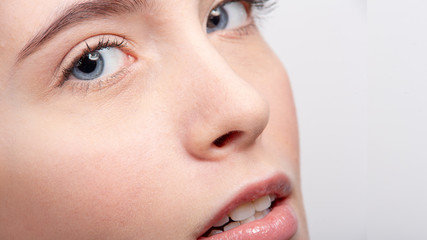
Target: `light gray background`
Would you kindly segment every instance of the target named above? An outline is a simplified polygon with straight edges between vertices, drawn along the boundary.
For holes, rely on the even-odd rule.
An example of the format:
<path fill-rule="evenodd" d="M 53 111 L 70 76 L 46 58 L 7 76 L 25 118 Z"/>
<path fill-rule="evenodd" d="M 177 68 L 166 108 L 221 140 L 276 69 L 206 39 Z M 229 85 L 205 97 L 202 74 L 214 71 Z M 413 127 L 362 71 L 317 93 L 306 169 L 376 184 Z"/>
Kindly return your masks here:
<path fill-rule="evenodd" d="M 427 0 L 372 0 L 367 4 L 366 0 L 279 0 L 277 9 L 261 22 L 264 35 L 283 62 L 289 73 L 294 91 L 300 126 L 302 181 L 311 239 L 316 240 L 388 239 L 427 239 L 427 196 L 426 192 L 427 176 L 426 138 L 427 134 L 427 33 Z"/>

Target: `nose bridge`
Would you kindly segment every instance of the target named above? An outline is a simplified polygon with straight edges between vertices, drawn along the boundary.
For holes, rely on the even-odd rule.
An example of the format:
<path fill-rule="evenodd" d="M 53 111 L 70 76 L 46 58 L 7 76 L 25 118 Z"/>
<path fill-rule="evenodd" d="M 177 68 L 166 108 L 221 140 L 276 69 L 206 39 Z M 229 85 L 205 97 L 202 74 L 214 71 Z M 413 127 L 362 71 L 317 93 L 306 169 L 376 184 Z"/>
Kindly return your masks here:
<path fill-rule="evenodd" d="M 182 136 L 185 147 L 190 154 L 200 159 L 216 159 L 249 145 L 254 142 L 264 129 L 268 121 L 269 109 L 267 102 L 257 90 L 246 80 L 241 78 L 237 74 L 206 37 L 200 36 L 188 36 L 179 48 L 179 65 L 177 77 L 180 83 L 179 94 L 184 102 L 189 104 L 185 106 L 184 126 L 185 132 Z"/>
<path fill-rule="evenodd" d="M 199 53 L 198 70 L 197 77 L 192 79 L 193 93 L 197 96 L 201 107 L 198 111 L 206 122 L 213 121 L 212 125 L 221 128 L 241 128 L 246 124 L 251 124 L 248 120 L 243 121 L 244 118 L 250 117 L 254 118 L 259 117 L 263 117 L 263 112 L 266 108 L 266 102 L 253 86 L 246 80 L 241 78 L 231 67 L 224 58 L 223 58 L 215 51 L 210 51 L 203 54 Z"/>

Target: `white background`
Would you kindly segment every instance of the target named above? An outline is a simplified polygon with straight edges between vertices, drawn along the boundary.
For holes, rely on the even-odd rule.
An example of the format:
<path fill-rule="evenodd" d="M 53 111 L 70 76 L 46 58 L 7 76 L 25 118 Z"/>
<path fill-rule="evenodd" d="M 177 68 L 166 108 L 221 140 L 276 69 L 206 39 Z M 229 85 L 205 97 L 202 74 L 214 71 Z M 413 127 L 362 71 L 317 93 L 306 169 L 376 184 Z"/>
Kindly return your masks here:
<path fill-rule="evenodd" d="M 427 196 L 426 192 L 427 176 L 427 142 L 427 10 L 427 1 L 419 0 L 371 0 L 368 5 L 365 0 L 279 0 L 277 8 L 261 24 L 265 37 L 282 60 L 289 73 L 294 91 L 300 125 L 302 181 L 311 240 L 394 239 L 427 239 Z"/>

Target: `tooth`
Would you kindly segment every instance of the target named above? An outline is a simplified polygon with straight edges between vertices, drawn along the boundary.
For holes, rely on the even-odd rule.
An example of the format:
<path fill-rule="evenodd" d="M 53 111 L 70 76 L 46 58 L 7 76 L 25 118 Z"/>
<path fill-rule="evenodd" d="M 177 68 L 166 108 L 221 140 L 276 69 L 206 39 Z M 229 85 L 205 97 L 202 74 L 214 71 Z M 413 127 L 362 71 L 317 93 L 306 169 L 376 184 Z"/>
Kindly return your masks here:
<path fill-rule="evenodd" d="M 245 219 L 255 214 L 255 208 L 251 201 L 247 203 L 241 205 L 230 213 L 229 215 L 232 220 L 236 221 L 240 221 Z"/>
<path fill-rule="evenodd" d="M 240 221 L 241 225 L 254 221 L 255 221 L 255 217 L 253 216 L 250 217 L 242 221 Z"/>
<path fill-rule="evenodd" d="M 275 201 L 276 198 L 275 195 L 271 194 L 270 196 L 269 194 L 270 200 L 271 202 Z"/>
<path fill-rule="evenodd" d="M 256 212 L 254 216 L 256 220 L 262 219 L 264 216 L 262 212 Z"/>
<path fill-rule="evenodd" d="M 224 227 L 224 231 L 227 231 L 239 226 L 240 226 L 240 222 L 232 222 L 230 223 L 225 226 Z"/>
<path fill-rule="evenodd" d="M 270 209 L 266 209 L 261 212 L 263 216 L 264 217 L 270 213 L 272 211 Z"/>
<path fill-rule="evenodd" d="M 222 226 L 229 221 L 229 217 L 227 216 L 224 217 L 224 218 L 220 220 L 216 223 L 212 226 L 214 227 L 218 227 Z"/>
<path fill-rule="evenodd" d="M 211 231 L 208 236 L 209 236 L 209 237 L 223 232 L 224 231 L 214 229 L 214 230 Z"/>
<path fill-rule="evenodd" d="M 253 204 L 257 212 L 258 211 L 262 211 L 270 207 L 271 205 L 271 201 L 269 196 L 267 195 L 266 195 L 254 201 Z"/>

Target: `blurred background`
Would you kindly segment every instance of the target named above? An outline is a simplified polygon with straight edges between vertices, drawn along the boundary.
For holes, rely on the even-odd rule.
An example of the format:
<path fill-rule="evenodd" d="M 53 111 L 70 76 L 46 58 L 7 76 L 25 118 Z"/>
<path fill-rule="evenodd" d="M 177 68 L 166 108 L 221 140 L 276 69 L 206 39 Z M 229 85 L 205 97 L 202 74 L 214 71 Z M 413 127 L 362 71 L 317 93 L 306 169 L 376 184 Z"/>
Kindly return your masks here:
<path fill-rule="evenodd" d="M 368 3 L 364 0 L 278 0 L 276 9 L 260 22 L 265 37 L 287 68 L 293 87 L 300 127 L 301 159 L 303 192 L 310 233 L 312 240 L 401 239 L 426 239 L 427 193 L 425 185 L 427 181 L 427 126 L 427 0 L 373 0 Z"/>

